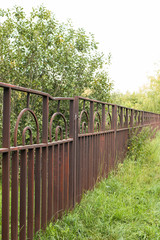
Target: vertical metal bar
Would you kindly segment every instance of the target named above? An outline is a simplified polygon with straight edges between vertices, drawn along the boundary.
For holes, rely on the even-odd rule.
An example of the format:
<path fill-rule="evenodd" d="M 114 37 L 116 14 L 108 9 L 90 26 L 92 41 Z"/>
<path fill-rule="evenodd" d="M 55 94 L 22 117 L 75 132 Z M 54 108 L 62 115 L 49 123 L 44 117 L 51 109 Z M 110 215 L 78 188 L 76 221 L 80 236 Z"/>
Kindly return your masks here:
<path fill-rule="evenodd" d="M 90 133 L 94 132 L 93 120 L 94 108 L 94 104 L 91 100 L 90 104 L 90 108 L 89 121 L 89 131 Z"/>
<path fill-rule="evenodd" d="M 85 162 L 86 164 L 85 153 L 85 138 L 83 135 L 82 140 L 82 151 L 81 149 L 82 153 L 82 163 L 83 161 L 82 166 L 82 180 L 83 178 L 82 183 L 82 190 L 85 191 L 85 175 L 86 167 Z"/>
<path fill-rule="evenodd" d="M 49 223 L 50 220 L 51 221 L 53 214 L 53 146 L 50 146 L 48 149 L 48 219 L 47 217 Z"/>
<path fill-rule="evenodd" d="M 89 188 L 89 137 L 88 136 L 84 137 L 86 138 L 86 146 L 85 150 L 86 160 L 86 165 L 85 163 L 86 169 L 86 179 L 85 177 L 86 185 L 86 190 L 90 189 Z"/>
<path fill-rule="evenodd" d="M 100 145 L 101 151 L 101 157 L 100 155 L 101 159 L 101 171 L 102 177 L 104 177 L 105 169 L 105 147 L 104 149 L 105 143 L 105 136 L 103 133 L 100 137 L 100 143 L 101 141 Z M 105 104 L 102 104 L 102 121 L 101 130 L 104 131 L 105 131 L 105 120 L 106 122 L 105 115 Z"/>
<path fill-rule="evenodd" d="M 138 126 L 140 126 L 140 117 L 141 111 L 139 111 L 138 114 Z"/>
<path fill-rule="evenodd" d="M 54 148 L 54 204 L 53 209 L 54 207 L 54 211 L 55 221 L 58 217 L 59 201 L 59 145 L 55 145 Z"/>
<path fill-rule="evenodd" d="M 28 152 L 28 239 L 33 239 L 33 212 L 34 208 L 33 210 L 34 204 L 34 153 L 33 149 L 29 149 Z"/>
<path fill-rule="evenodd" d="M 89 145 L 89 187 L 92 188 L 94 183 L 93 176 L 94 176 L 93 171 L 93 136 L 88 137 L 90 138 Z M 89 132 L 92 133 L 94 132 L 94 128 L 93 124 L 94 125 L 93 121 L 94 109 L 94 103 L 92 102 L 90 102 L 90 107 L 89 122 Z"/>
<path fill-rule="evenodd" d="M 83 192 L 83 151 L 82 138 L 84 137 L 80 137 L 79 140 L 79 159 L 81 163 L 80 168 L 80 180 L 81 178 L 80 182 L 81 180 L 80 191 L 80 199 L 81 201 L 81 197 Z"/>
<path fill-rule="evenodd" d="M 128 128 L 128 108 L 126 108 L 126 116 L 125 123 L 125 127 Z"/>
<path fill-rule="evenodd" d="M 113 133 L 111 133 L 109 134 L 110 138 L 109 137 L 110 141 L 109 140 L 110 144 L 110 156 L 111 166 L 111 170 L 115 169 L 114 168 L 114 162 L 115 164 L 114 157 L 114 137 Z M 117 133 L 116 136 L 117 138 Z"/>
<path fill-rule="evenodd" d="M 48 122 L 49 106 L 49 98 L 47 97 L 43 97 L 43 120 L 42 135 L 42 143 L 47 143 L 48 141 Z"/>
<path fill-rule="evenodd" d="M 120 116 L 120 128 L 124 127 L 123 126 L 123 107 L 119 108 L 121 109 Z"/>
<path fill-rule="evenodd" d="M 99 169 L 100 171 L 99 166 L 99 136 L 97 133 L 96 138 L 96 145 L 97 153 L 96 151 L 97 155 L 97 161 L 96 159 L 97 163 L 97 179 L 96 180 L 100 179 L 99 178 Z"/>
<path fill-rule="evenodd" d="M 144 111 L 142 111 L 142 127 L 144 124 Z"/>
<path fill-rule="evenodd" d="M 106 179 L 108 176 L 109 163 L 108 158 L 108 133 L 106 133 L 105 136 L 105 144 L 106 158 L 106 170 L 105 168 L 106 172 Z"/>
<path fill-rule="evenodd" d="M 113 130 L 114 128 L 114 134 L 113 149 L 113 153 L 114 151 L 113 156 L 113 164 L 110 165 L 114 166 L 116 162 L 116 156 L 117 148 L 116 150 L 117 146 L 117 105 L 113 105 L 112 108 L 112 119 L 111 126 Z"/>
<path fill-rule="evenodd" d="M 95 184 L 96 180 L 96 137 L 97 136 L 93 135 L 93 184 Z"/>
<path fill-rule="evenodd" d="M 99 168 L 98 163 L 98 137 L 96 133 L 95 138 L 95 183 L 97 181 L 98 175 L 98 169 L 99 171 L 98 166 Z"/>
<path fill-rule="evenodd" d="M 3 154 L 2 159 L 2 239 L 9 240 L 9 200 L 10 186 L 9 181 L 10 183 L 10 152 L 8 151 L 9 152 Z M 11 89 L 9 88 L 4 88 L 3 99 L 3 128 L 2 137 L 3 135 L 2 142 L 2 146 L 5 148 L 9 148 L 10 146 L 10 121 L 11 101 Z"/>
<path fill-rule="evenodd" d="M 69 209 L 69 143 L 65 143 L 64 146 L 64 209 L 67 210 Z"/>
<path fill-rule="evenodd" d="M 78 142 L 78 120 L 79 104 L 79 98 L 80 97 L 76 96 L 74 102 L 74 116 L 75 114 L 74 118 L 75 122 L 74 127 L 74 134 L 75 132 L 74 137 L 74 189 L 73 193 L 74 205 L 75 207 L 76 201 L 76 176 L 77 172 L 76 174 L 77 165 L 76 167 L 77 163 L 77 156 L 79 155 Z"/>
<path fill-rule="evenodd" d="M 79 204 L 79 200 L 80 188 L 80 170 L 81 166 L 79 153 L 76 157 L 76 200 Z M 76 150 L 77 148 L 79 152 L 79 138 L 76 145 Z"/>
<path fill-rule="evenodd" d="M 30 100 L 30 93 L 27 93 L 27 108 L 29 108 Z"/>
<path fill-rule="evenodd" d="M 133 127 L 134 123 L 134 111 L 135 110 L 131 109 L 131 116 L 130 127 Z"/>
<path fill-rule="evenodd" d="M 74 156 L 74 149 L 73 142 L 70 142 L 69 147 L 69 207 L 72 208 L 73 206 L 73 188 L 74 172 L 74 160 L 73 162 Z M 72 99 L 70 102 L 70 108 L 69 125 L 69 136 L 70 138 L 74 138 L 74 102 Z"/>
<path fill-rule="evenodd" d="M 97 134 L 97 149 L 98 149 L 97 153 L 98 167 L 98 179 L 100 179 L 101 173 L 101 167 L 100 163 L 101 165 L 100 158 L 100 136 L 101 135 Z"/>
<path fill-rule="evenodd" d="M 143 114 L 144 118 L 143 121 L 144 119 L 143 123 L 146 124 L 146 112 L 144 110 Z"/>
<path fill-rule="evenodd" d="M 91 160 L 90 164 L 91 162 L 90 169 L 91 174 L 90 177 L 91 177 L 90 184 L 92 189 L 94 185 L 94 180 L 93 167 L 93 134 L 91 137 L 91 147 L 90 145 L 91 151 L 90 149 L 91 153 Z"/>
<path fill-rule="evenodd" d="M 105 177 L 105 150 L 106 152 L 105 145 L 105 135 L 104 133 L 101 137 L 101 145 L 102 151 L 101 155 L 102 161 L 102 176 Z"/>
<path fill-rule="evenodd" d="M 77 157 L 77 165 L 76 163 L 77 169 L 77 173 L 76 184 L 77 184 L 76 188 L 77 194 L 76 192 L 77 197 L 77 201 L 78 203 L 80 202 L 80 198 L 81 184 L 81 165 L 82 167 L 80 156 L 80 137 L 77 143 L 78 147 L 77 145 L 77 149 L 79 149 L 79 155 Z"/>
<path fill-rule="evenodd" d="M 43 147 L 42 150 L 42 203 L 41 220 L 41 225 L 42 229 L 45 228 L 45 227 L 47 223 L 47 163 L 48 149 L 45 147 Z M 48 123 L 49 105 L 49 98 L 45 96 L 43 98 L 43 117 L 42 134 L 42 142 L 44 143 L 48 143 Z"/>
<path fill-rule="evenodd" d="M 19 169 L 19 152 L 17 151 L 12 153 L 12 193 L 11 200 L 12 198 L 11 205 L 11 239 L 13 240 L 17 240 L 18 238 L 18 187 Z"/>
<path fill-rule="evenodd" d="M 74 101 L 72 100 L 70 100 L 70 108 L 69 113 L 70 111 L 69 120 L 69 127 L 70 125 L 69 132 L 69 137 L 72 138 L 74 137 Z"/>
<path fill-rule="evenodd" d="M 40 182 L 41 176 L 40 170 L 41 162 L 41 150 L 42 149 L 38 148 L 36 150 L 35 168 L 35 234 L 40 228 L 40 202 L 41 186 Z"/>
<path fill-rule="evenodd" d="M 109 168 L 109 172 L 110 172 L 112 167 L 111 158 L 111 153 L 110 140 L 110 132 L 108 135 L 108 154 Z M 115 141 L 113 142 L 113 146 L 114 148 Z M 117 148 L 116 147 L 116 149 L 117 149 Z"/>
<path fill-rule="evenodd" d="M 107 136 L 107 151 L 108 155 L 107 153 L 108 157 L 108 173 L 109 173 L 111 168 L 110 155 L 110 148 L 111 150 L 110 145 L 110 140 L 109 142 L 110 137 L 110 133 L 108 133 Z M 114 144 L 114 143 L 113 142 L 113 144 Z"/>
<path fill-rule="evenodd" d="M 74 155 L 73 148 L 74 150 L 73 146 L 73 142 L 70 142 L 69 147 L 69 208 L 72 209 L 73 207 L 73 181 L 74 177 L 73 179 L 74 175 L 73 166 L 73 161 L 74 157 L 73 157 Z"/>
<path fill-rule="evenodd" d="M 41 170 L 42 176 L 42 193 L 41 191 L 42 196 L 41 209 L 42 207 L 41 212 L 41 228 L 44 229 L 45 229 L 47 222 L 47 151 L 46 147 L 43 147 L 42 150 L 42 172 Z"/>
<path fill-rule="evenodd" d="M 26 150 L 22 150 L 21 152 L 21 156 L 20 161 L 21 161 L 20 178 L 20 240 L 25 240 L 26 238 L 26 192 L 27 174 L 27 152 Z"/>
<path fill-rule="evenodd" d="M 64 144 L 60 144 L 59 147 L 59 210 L 58 208 L 59 212 L 59 215 L 61 218 L 62 214 L 62 213 L 64 209 Z"/>
<path fill-rule="evenodd" d="M 102 104 L 102 119 L 101 130 L 104 131 L 105 131 L 105 104 Z"/>
<path fill-rule="evenodd" d="M 88 158 L 88 186 L 90 190 L 92 187 L 92 165 L 93 167 L 92 161 L 93 163 L 92 154 L 92 136 L 88 136 L 88 146 L 89 144 L 88 155 L 89 155 Z"/>

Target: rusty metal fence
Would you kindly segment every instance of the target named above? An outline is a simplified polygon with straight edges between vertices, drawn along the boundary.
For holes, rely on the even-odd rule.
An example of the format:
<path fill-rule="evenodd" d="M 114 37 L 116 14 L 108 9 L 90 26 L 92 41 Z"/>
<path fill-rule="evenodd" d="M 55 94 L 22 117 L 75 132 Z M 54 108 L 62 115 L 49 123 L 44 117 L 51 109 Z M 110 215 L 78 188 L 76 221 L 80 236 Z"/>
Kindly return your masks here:
<path fill-rule="evenodd" d="M 46 93 L 21 87 L 0 83 L 0 87 L 3 95 L 1 120 L 2 122 L 2 144 L 0 149 L 2 168 L 2 181 L 0 181 L 0 185 L 2 201 L 1 227 L 0 234 L 3 240 L 32 239 L 35 233 L 42 228 L 44 230 L 48 222 L 56 220 L 66 210 L 72 209 L 76 202 L 80 202 L 83 193 L 88 189 L 92 189 L 96 181 L 101 177 L 107 177 L 108 173 L 114 168 L 118 160 L 123 159 L 127 150 L 127 144 L 129 136 L 129 130 L 135 128 L 140 128 L 151 125 L 154 128 L 160 125 L 160 115 L 148 112 L 141 111 L 81 97 L 69 98 L 55 98 Z M 16 101 L 24 102 L 24 106 L 20 104 L 21 110 L 11 104 Z M 30 114 L 30 119 L 26 126 L 27 114 Z M 34 102 L 31 96 L 39 96 Z M 13 98 L 14 92 L 19 93 L 16 95 L 16 100 Z M 34 110 L 31 102 L 32 100 L 34 103 Z M 64 103 L 63 111 L 60 110 Z M 17 117 L 13 112 L 15 110 Z"/>

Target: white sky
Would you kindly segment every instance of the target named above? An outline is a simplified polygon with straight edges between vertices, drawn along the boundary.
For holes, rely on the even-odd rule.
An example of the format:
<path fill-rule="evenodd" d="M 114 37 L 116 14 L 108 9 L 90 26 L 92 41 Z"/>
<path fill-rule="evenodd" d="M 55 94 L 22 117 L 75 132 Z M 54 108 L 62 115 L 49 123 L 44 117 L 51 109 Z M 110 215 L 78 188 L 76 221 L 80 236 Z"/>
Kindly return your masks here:
<path fill-rule="evenodd" d="M 83 27 L 85 30 L 94 34 L 96 40 L 100 43 L 99 48 L 107 56 L 110 51 L 112 55 L 112 64 L 110 68 L 110 73 L 111 79 L 113 79 L 115 83 L 115 89 L 125 93 L 128 89 L 131 92 L 136 91 L 144 84 L 148 82 L 147 75 L 153 74 L 154 64 L 160 61 L 160 0 L 82 0 L 24 0 L 6 0 L 0 3 L 0 8 L 10 8 L 16 5 L 22 6 L 26 11 L 30 11 L 32 7 L 36 7 L 43 3 L 47 8 L 53 12 L 58 20 L 65 21 L 70 18 L 75 27 Z"/>

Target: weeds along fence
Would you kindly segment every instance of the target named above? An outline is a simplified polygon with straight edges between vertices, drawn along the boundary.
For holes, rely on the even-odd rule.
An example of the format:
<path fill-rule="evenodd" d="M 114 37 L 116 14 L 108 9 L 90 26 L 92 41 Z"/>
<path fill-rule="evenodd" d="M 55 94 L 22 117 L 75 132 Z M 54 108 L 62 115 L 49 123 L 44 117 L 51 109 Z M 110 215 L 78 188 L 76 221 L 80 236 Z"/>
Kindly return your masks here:
<path fill-rule="evenodd" d="M 3 240 L 32 239 L 34 234 L 41 229 L 45 229 L 48 222 L 53 221 L 62 216 L 63 212 L 73 208 L 76 202 L 80 202 L 83 192 L 92 188 L 99 177 L 107 177 L 108 173 L 114 168 L 118 160 L 123 158 L 127 150 L 127 143 L 129 136 L 129 130 L 135 128 L 142 128 L 150 125 L 155 128 L 160 125 L 160 115 L 148 112 L 141 111 L 81 97 L 69 98 L 55 98 L 46 93 L 21 87 L 0 83 L 1 109 L 0 126 L 3 134 L 0 135 L 1 143 L 0 149 L 2 170 L 2 180 L 0 184 L 2 207 L 0 211 L 1 217 L 1 226 L 0 234 Z"/>

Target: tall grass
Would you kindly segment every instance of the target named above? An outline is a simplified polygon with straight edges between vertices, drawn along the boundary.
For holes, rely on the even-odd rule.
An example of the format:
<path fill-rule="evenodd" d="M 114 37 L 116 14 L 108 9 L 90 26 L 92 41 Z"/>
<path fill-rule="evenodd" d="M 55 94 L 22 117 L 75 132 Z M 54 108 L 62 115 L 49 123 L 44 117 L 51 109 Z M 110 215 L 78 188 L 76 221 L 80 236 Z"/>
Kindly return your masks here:
<path fill-rule="evenodd" d="M 79 206 L 78 204 L 74 210 L 74 211 L 64 216 L 62 220 L 58 220 L 55 224 L 50 223 L 45 232 L 41 232 L 34 238 L 42 240 L 47 239 L 53 240 L 56 239 L 75 240 L 82 239 L 98 240 L 102 239 L 117 240 L 124 240 L 128 239 L 132 240 L 143 239 L 160 239 L 160 134 L 157 134 L 156 138 L 151 141 L 149 137 L 149 130 L 147 129 L 139 133 L 138 137 L 135 135 L 130 143 L 128 156 L 123 163 L 118 165 L 118 170 L 110 174 L 108 178 L 97 184 L 94 190 L 87 193 L 83 198 Z"/>

